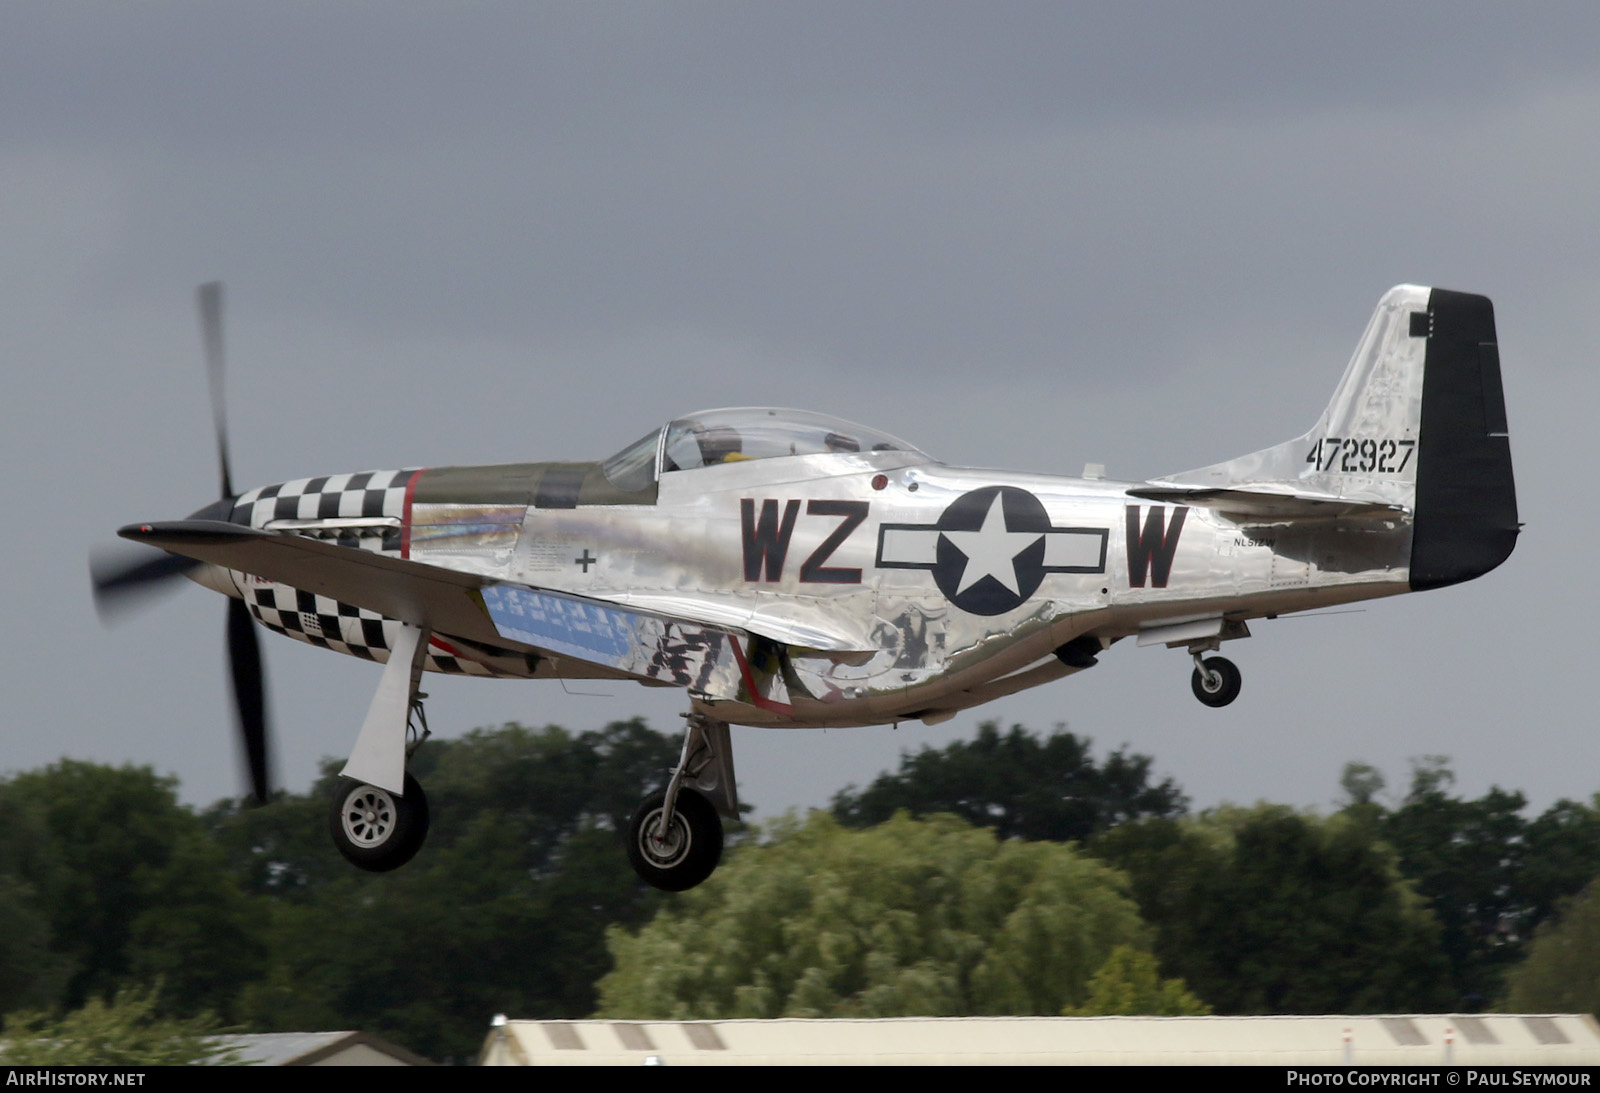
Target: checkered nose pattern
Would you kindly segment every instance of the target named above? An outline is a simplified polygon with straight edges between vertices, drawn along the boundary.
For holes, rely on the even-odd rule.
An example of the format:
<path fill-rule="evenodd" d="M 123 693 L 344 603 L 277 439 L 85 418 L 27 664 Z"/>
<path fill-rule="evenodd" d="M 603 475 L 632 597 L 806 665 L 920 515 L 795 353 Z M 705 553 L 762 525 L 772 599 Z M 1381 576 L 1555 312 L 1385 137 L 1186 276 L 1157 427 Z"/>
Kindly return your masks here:
<path fill-rule="evenodd" d="M 276 520 L 304 520 L 367 517 L 403 517 L 406 487 L 415 472 L 412 468 L 304 478 L 250 490 L 240 495 L 235 504 L 235 517 L 242 517 L 252 527 L 261 528 Z"/>
<path fill-rule="evenodd" d="M 281 521 L 385 520 L 384 525 L 359 527 L 288 527 L 282 528 L 336 542 L 342 546 L 398 556 L 402 553 L 401 529 L 407 487 L 416 472 L 412 468 L 304 478 L 250 490 L 236 500 L 233 518 L 257 528 L 268 528 Z M 277 583 L 245 578 L 245 600 L 255 618 L 271 630 L 322 648 L 385 663 L 398 631 L 398 623 L 375 612 Z M 430 671 L 488 676 L 499 674 L 488 667 L 430 649 L 423 666 Z"/>
<path fill-rule="evenodd" d="M 246 587 L 246 602 L 255 618 L 271 630 L 321 648 L 381 663 L 386 662 L 398 634 L 399 623 L 375 612 L 281 584 L 250 580 Z M 431 647 L 425 658 L 424 670 L 450 674 L 489 676 L 522 676 L 528 672 L 502 672 L 479 663 Z"/>

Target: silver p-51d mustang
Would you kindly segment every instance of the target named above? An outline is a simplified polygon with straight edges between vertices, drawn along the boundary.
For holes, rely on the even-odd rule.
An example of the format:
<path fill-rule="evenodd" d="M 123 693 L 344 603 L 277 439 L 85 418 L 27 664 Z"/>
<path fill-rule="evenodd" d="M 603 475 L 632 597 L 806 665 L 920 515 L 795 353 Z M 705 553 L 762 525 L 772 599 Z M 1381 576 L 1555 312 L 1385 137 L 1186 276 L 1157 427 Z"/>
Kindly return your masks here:
<path fill-rule="evenodd" d="M 268 794 L 256 622 L 302 641 L 386 664 L 331 812 L 332 837 L 348 859 L 369 870 L 393 869 L 414 855 L 427 831 L 427 804 L 405 761 L 426 734 L 418 686 L 423 670 L 498 677 L 627 679 L 685 690 L 688 708 L 683 755 L 662 790 L 640 804 L 626 837 L 631 863 L 648 883 L 676 891 L 698 884 L 716 867 L 722 847 L 721 817 L 738 815 L 728 724 L 791 728 L 944 720 L 960 710 L 1087 669 L 1118 639 L 1185 649 L 1193 658 L 1192 689 L 1202 703 L 1223 707 L 1240 692 L 1239 670 L 1213 653 L 1223 641 L 1249 636 L 1248 620 L 1456 583 L 1484 574 L 1509 556 L 1519 531 L 1492 307 L 1485 297 L 1408 285 L 1384 295 L 1326 411 L 1306 435 L 1231 461 L 1138 484 L 949 467 L 891 435 L 815 413 L 766 408 L 700 412 L 670 422 L 603 461 L 408 469 L 304 478 L 236 494 L 230 484 L 220 402 L 220 294 L 209 285 L 201 293 L 222 459 L 223 498 L 182 521 L 128 525 L 119 534 L 169 553 L 95 576 L 102 599 L 179 572 L 232 598 L 229 632 L 235 683 L 257 797 Z"/>

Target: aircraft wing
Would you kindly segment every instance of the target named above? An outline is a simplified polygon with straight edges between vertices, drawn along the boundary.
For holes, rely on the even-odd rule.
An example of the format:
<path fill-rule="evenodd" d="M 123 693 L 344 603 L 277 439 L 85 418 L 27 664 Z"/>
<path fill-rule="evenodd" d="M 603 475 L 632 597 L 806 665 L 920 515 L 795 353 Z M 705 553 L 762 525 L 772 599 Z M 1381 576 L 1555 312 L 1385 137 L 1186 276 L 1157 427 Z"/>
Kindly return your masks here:
<path fill-rule="evenodd" d="M 563 592 L 537 588 L 338 545 L 291 533 L 265 531 L 222 521 L 188 520 L 123 527 L 122 537 L 365 608 L 428 630 L 495 646 L 516 648 L 556 659 L 568 657 L 617 670 L 642 680 L 685 686 L 712 697 L 786 709 L 789 699 L 778 665 L 760 640 L 739 628 Z"/>
<path fill-rule="evenodd" d="M 1143 499 L 1215 509 L 1231 515 L 1269 519 L 1313 519 L 1356 518 L 1391 519 L 1403 516 L 1407 510 L 1403 505 L 1354 499 L 1308 490 L 1289 490 L 1272 483 L 1216 487 L 1173 485 L 1153 485 L 1128 488 L 1127 494 Z"/>
<path fill-rule="evenodd" d="M 485 578 L 328 543 L 295 534 L 264 531 L 224 521 L 188 520 L 131 525 L 118 530 L 121 537 L 362 607 L 405 622 L 483 642 L 495 642 L 498 636 L 481 605 L 478 589 L 489 582 Z"/>

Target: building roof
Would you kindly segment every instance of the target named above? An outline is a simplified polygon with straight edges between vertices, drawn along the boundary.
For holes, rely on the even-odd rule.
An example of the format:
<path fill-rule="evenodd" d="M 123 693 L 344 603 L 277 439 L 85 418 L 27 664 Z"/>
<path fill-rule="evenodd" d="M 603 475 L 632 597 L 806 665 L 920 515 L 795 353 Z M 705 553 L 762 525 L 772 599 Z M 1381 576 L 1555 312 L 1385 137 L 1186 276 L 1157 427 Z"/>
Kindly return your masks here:
<path fill-rule="evenodd" d="M 588 1065 L 657 1063 L 669 1065 L 829 1064 L 972 1064 L 1006 1062 L 1033 1064 L 1494 1065 L 1600 1065 L 1600 1026 L 1588 1015 L 1523 1015 L 1519 1014 L 1216 1017 L 1078 1017 L 905 1018 L 872 1020 L 582 1021 L 521 1021 L 496 1018 L 479 1060 L 484 1065 Z"/>
<path fill-rule="evenodd" d="M 433 1065 L 430 1061 L 377 1037 L 355 1031 L 309 1032 L 225 1035 L 214 1039 L 237 1052 L 239 1058 L 253 1065 L 273 1066 L 322 1065 Z"/>

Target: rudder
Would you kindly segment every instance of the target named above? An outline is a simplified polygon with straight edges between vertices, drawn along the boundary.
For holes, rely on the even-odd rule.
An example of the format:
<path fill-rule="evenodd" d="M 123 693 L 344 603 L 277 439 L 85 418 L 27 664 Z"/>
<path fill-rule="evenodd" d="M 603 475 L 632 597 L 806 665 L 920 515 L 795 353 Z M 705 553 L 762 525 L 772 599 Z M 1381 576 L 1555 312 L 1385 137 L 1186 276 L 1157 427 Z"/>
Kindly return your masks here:
<path fill-rule="evenodd" d="M 1519 529 L 1507 424 L 1492 303 L 1485 297 L 1434 288 L 1428 302 L 1424 377 L 1410 578 L 1413 590 L 1440 587 L 1472 579 L 1494 569 L 1512 553 Z"/>

